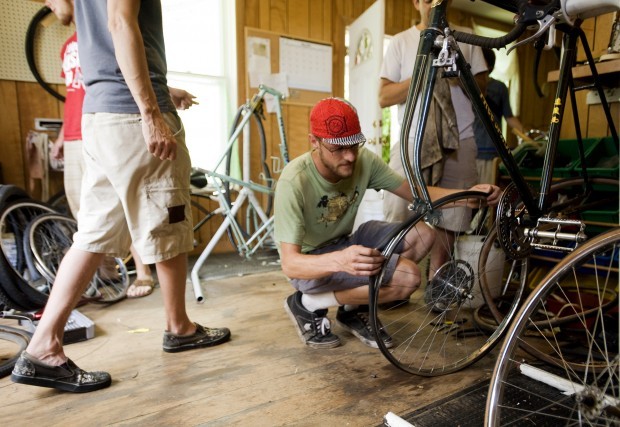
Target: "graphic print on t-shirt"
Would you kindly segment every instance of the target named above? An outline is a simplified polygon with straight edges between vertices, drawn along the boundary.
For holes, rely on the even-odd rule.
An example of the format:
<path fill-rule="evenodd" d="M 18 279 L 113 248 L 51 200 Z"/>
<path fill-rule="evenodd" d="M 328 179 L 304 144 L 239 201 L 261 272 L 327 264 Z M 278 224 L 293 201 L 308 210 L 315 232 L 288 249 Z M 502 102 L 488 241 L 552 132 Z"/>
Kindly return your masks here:
<path fill-rule="evenodd" d="M 67 90 L 67 91 L 76 90 L 83 90 L 84 87 L 83 82 L 83 78 L 80 65 L 79 66 L 78 46 L 77 41 L 71 41 L 66 46 L 64 53 L 62 64 L 63 73 Z"/>
<path fill-rule="evenodd" d="M 323 195 L 317 205 L 317 208 L 323 208 L 318 221 L 320 223 L 336 222 L 346 213 L 349 207 L 355 203 L 359 196 L 359 192 L 356 188 L 353 194 L 350 198 L 344 193 L 342 193 L 330 197 L 327 195 Z"/>

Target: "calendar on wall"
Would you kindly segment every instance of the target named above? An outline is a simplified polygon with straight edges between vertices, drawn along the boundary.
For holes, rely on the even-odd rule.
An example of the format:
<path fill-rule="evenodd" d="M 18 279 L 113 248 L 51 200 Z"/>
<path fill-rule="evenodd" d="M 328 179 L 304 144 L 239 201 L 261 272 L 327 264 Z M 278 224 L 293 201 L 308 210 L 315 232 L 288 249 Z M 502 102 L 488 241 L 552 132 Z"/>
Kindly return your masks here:
<path fill-rule="evenodd" d="M 279 67 L 280 73 L 287 75 L 288 81 L 288 85 L 292 88 L 302 89 L 321 92 L 332 92 L 332 45 L 305 41 L 286 37 L 279 37 Z"/>
<path fill-rule="evenodd" d="M 245 27 L 245 62 L 246 96 L 249 98 L 255 94 L 260 84 L 275 88 L 281 92 L 289 94 L 283 102 L 290 105 L 312 106 L 321 99 L 333 96 L 332 80 L 333 68 L 333 51 L 332 44 L 321 40 L 292 37 L 286 34 L 249 27 Z"/>

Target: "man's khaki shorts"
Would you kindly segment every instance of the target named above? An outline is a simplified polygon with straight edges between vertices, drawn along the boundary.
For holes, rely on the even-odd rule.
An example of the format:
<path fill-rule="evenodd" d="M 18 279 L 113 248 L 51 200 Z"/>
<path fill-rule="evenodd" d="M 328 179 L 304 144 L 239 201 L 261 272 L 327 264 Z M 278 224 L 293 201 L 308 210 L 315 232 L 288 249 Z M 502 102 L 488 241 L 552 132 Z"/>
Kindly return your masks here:
<path fill-rule="evenodd" d="M 157 159 L 149 152 L 144 141 L 140 114 L 95 113 L 84 115 L 82 121 L 84 163 L 85 167 L 78 218 L 78 231 L 74 237 L 74 247 L 83 251 L 120 256 L 126 255 L 132 242 L 145 265 L 169 259 L 193 249 L 193 238 L 189 183 L 191 164 L 182 124 L 176 113 L 165 113 L 164 117 L 176 137 L 177 145 L 177 158 L 173 161 Z"/>

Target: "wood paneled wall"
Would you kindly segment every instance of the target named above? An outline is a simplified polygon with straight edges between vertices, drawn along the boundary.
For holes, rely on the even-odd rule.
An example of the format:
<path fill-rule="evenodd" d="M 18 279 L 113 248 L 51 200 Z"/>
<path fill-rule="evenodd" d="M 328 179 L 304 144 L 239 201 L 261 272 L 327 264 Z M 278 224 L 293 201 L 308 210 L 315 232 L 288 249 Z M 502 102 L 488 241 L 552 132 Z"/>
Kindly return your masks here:
<path fill-rule="evenodd" d="M 236 0 L 239 94 L 238 104 L 242 104 L 250 94 L 246 91 L 244 27 L 250 27 L 331 43 L 333 47 L 333 90 L 335 96 L 344 96 L 344 63 L 345 51 L 344 40 L 345 28 L 372 4 L 375 0 Z M 38 84 L 12 81 L 0 81 L 0 131 L 3 137 L 1 161 L 4 182 L 28 188 L 27 160 L 24 155 L 24 145 L 28 131 L 34 127 L 34 117 L 62 117 L 62 104 L 42 89 Z M 541 99 L 535 94 L 531 76 L 533 68 L 534 55 L 530 46 L 519 48 L 520 68 L 522 86 L 521 103 L 521 121 L 528 127 L 547 128 L 555 90 L 554 85 L 545 83 L 547 72 L 558 67 L 558 62 L 552 52 L 544 52 L 539 70 L 538 81 L 546 86 L 546 96 Z M 284 106 L 283 112 L 291 159 L 310 149 L 307 139 L 309 126 L 308 119 L 311 106 L 289 104 Z M 395 34 L 411 26 L 419 17 L 410 0 L 386 0 L 385 34 Z M 593 43 L 595 56 L 604 50 L 609 40 L 610 15 L 585 23 L 584 27 Z M 266 125 L 267 138 L 272 145 L 268 154 L 277 153 L 278 131 L 273 115 L 269 115 Z M 471 16 L 452 9 L 449 20 L 460 25 L 471 26 Z M 62 174 L 51 175 L 50 193 L 62 188 Z M 475 17 L 477 23 L 505 30 L 505 25 Z M 218 220 L 201 237 L 202 244 L 206 243 L 217 227 Z M 563 137 L 571 138 L 575 128 L 568 125 L 563 128 Z M 590 122 L 601 116 L 591 106 Z M 585 108 L 585 92 L 577 98 L 581 108 Z M 231 250 L 225 241 L 217 250 Z M 38 197 L 40 193 L 36 187 L 32 196 Z"/>
<path fill-rule="evenodd" d="M 345 28 L 373 4 L 373 0 L 236 0 L 237 16 L 237 49 L 239 96 L 239 105 L 252 95 L 246 88 L 246 56 L 244 40 L 244 28 L 249 27 L 330 43 L 333 47 L 333 96 L 344 96 L 344 73 L 346 49 L 345 44 Z M 283 107 L 283 112 L 288 142 L 289 152 L 291 159 L 309 150 L 308 136 L 310 106 L 288 104 Z M 409 28 L 415 20 L 419 19 L 419 14 L 414 8 L 411 0 L 386 0 L 386 13 L 385 32 L 392 35 Z M 275 117 L 270 117 L 266 126 L 266 134 L 274 136 L 270 153 L 276 153 L 278 138 Z M 251 169 L 256 170 L 257 165 L 253 164 Z"/>
<path fill-rule="evenodd" d="M 0 97 L 2 101 L 0 105 L 0 135 L 2 135 L 2 153 L 0 160 L 2 167 L 2 183 L 15 185 L 28 190 L 32 197 L 41 199 L 41 190 L 40 181 L 35 182 L 31 190 L 28 168 L 28 161 L 25 151 L 25 144 L 28 132 L 34 128 L 34 118 L 63 118 L 63 104 L 51 95 L 42 89 L 38 83 L 0 80 Z M 62 189 L 62 172 L 51 172 L 49 186 L 50 196 Z M 61 93 L 65 92 L 64 86 L 50 85 Z M 49 136 L 55 137 L 54 133 Z"/>

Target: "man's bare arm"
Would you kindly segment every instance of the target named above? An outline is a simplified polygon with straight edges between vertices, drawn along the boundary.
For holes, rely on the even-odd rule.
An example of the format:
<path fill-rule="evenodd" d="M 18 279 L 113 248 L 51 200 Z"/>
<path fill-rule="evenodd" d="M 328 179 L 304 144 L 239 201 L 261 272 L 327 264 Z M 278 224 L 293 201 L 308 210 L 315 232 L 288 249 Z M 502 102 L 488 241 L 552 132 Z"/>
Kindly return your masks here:
<path fill-rule="evenodd" d="M 384 78 L 382 78 L 380 82 L 379 99 L 379 103 L 382 108 L 389 107 L 393 105 L 397 105 L 405 102 L 408 94 L 410 83 L 410 79 L 404 80 L 406 81 L 396 83 Z"/>
<path fill-rule="evenodd" d="M 108 27 L 113 41 L 116 58 L 124 78 L 139 109 L 143 122 L 143 132 L 149 152 L 163 160 L 168 159 L 173 161 L 176 157 L 176 142 L 160 111 L 152 84 L 149 77 L 146 54 L 141 32 L 138 23 L 138 16 L 140 5 L 139 0 L 108 0 L 107 6 L 108 16 Z"/>

